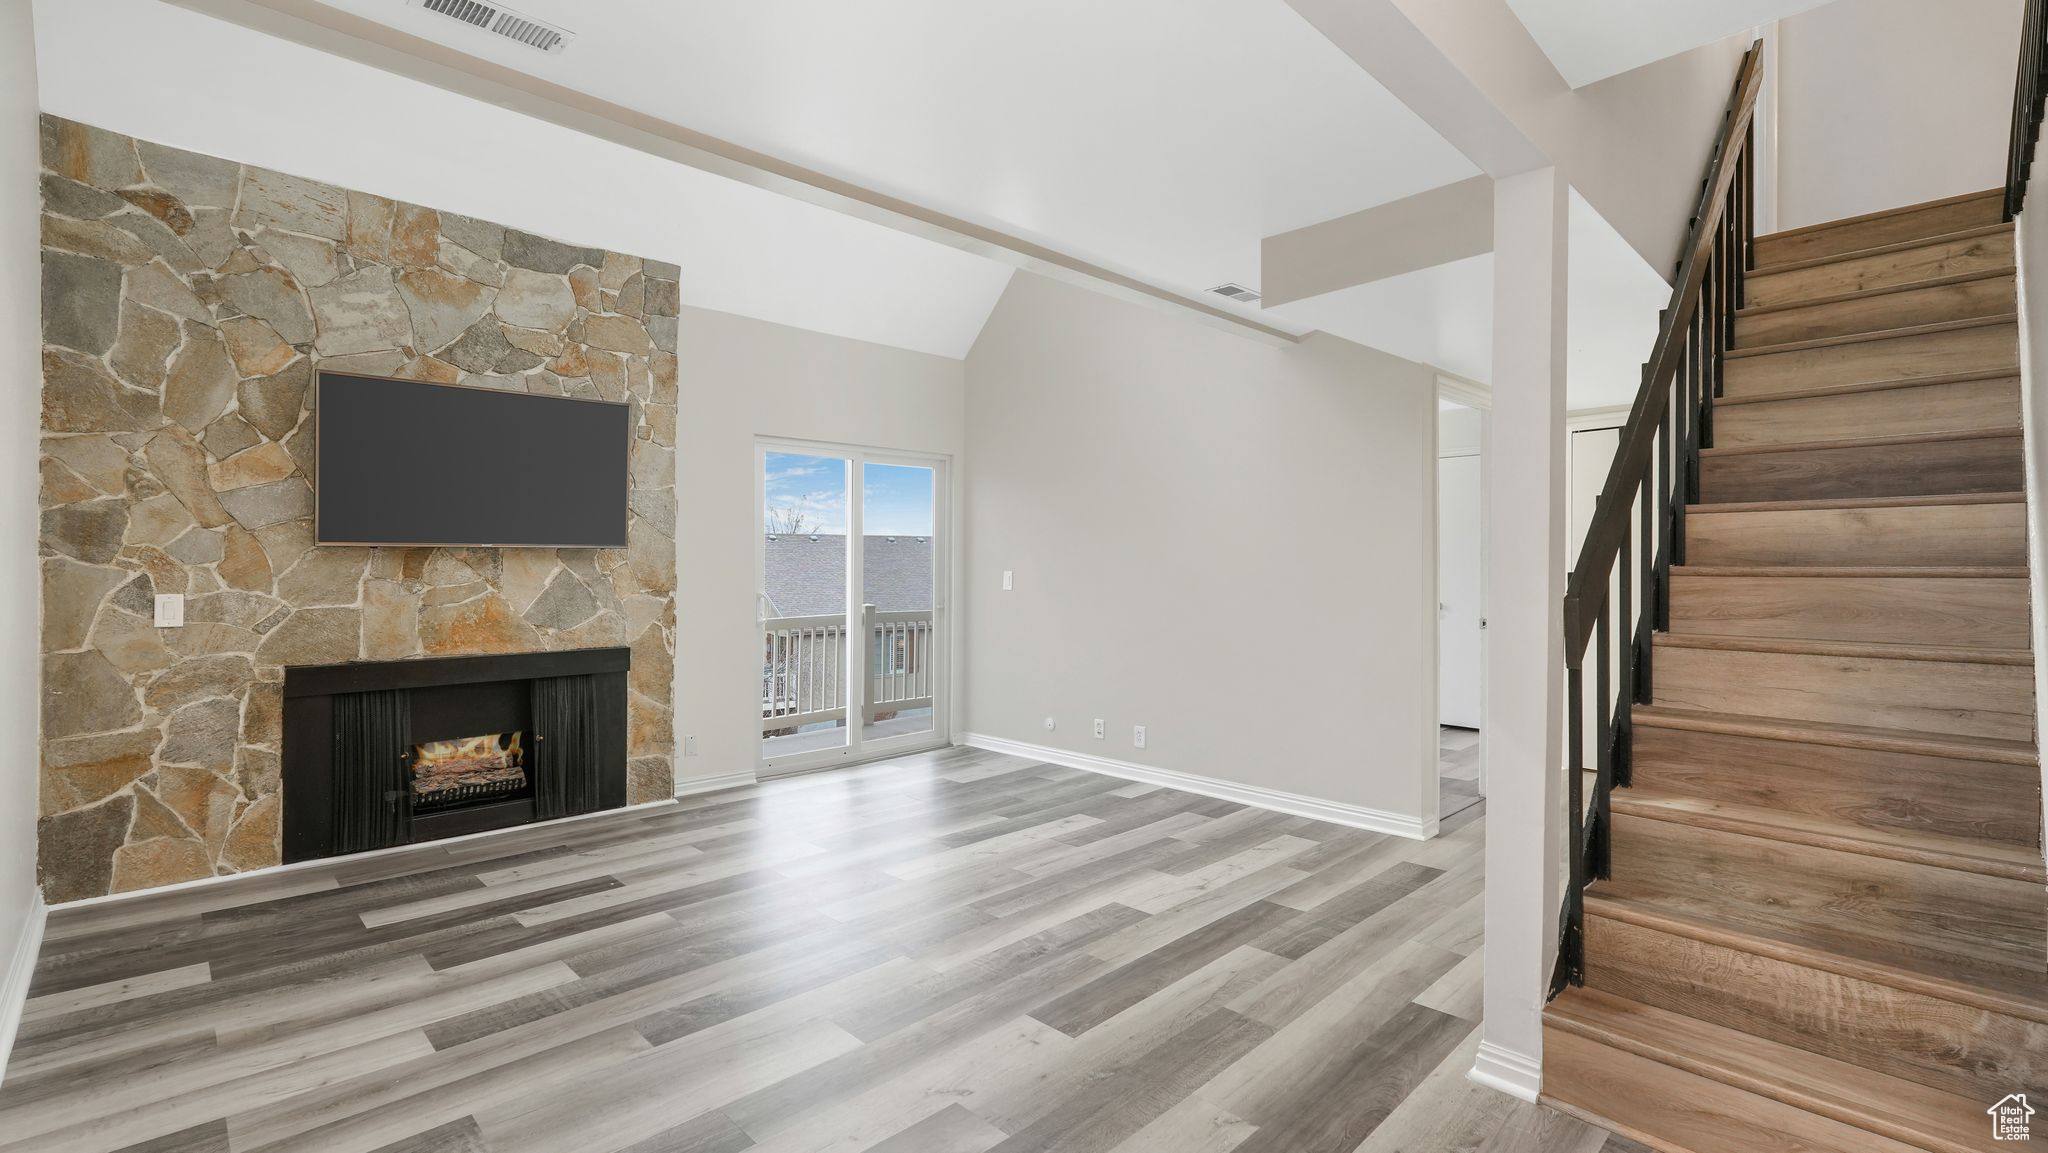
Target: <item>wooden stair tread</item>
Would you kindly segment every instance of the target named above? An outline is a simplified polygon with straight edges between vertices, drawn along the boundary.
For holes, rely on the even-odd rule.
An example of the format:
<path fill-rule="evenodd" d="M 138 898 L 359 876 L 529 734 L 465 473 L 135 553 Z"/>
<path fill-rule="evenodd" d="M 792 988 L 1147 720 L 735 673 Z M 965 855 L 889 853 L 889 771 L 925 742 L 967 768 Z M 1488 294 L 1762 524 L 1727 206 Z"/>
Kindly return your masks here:
<path fill-rule="evenodd" d="M 1940 964 L 1908 963 L 1912 958 L 1895 954 L 1880 956 L 1779 923 L 1768 926 L 1712 917 L 1693 910 L 1666 909 L 1655 902 L 1614 896 L 1595 883 L 1584 894 L 1585 913 L 1796 965 L 1916 993 L 2048 1025 L 2048 977 L 1977 965 L 1961 958 L 1947 958 Z"/>
<path fill-rule="evenodd" d="M 2001 426 L 1997 427 L 1877 436 L 1853 437 L 1823 440 L 1791 441 L 1760 444 L 1702 448 L 1698 451 L 1702 459 L 1709 459 L 1764 454 L 1879 447 L 1992 439 L 2020 439 L 2024 431 L 2018 427 Z"/>
<path fill-rule="evenodd" d="M 2009 312 L 1989 316 L 1897 327 L 1803 340 L 1727 349 L 1723 354 L 1724 359 L 1751 358 L 1814 349 L 1822 349 L 1936 333 L 1999 326 L 2017 326 L 2018 313 Z"/>
<path fill-rule="evenodd" d="M 1545 1025 L 1890 1138 L 1946 1153 L 1984 1153 L 2001 1147 L 1992 1141 L 1982 1102 L 1594 989 L 1574 988 L 1557 998 L 1545 1011 Z"/>
<path fill-rule="evenodd" d="M 1974 760 L 2033 767 L 2040 762 L 2033 743 L 1958 735 L 1925 733 L 1692 710 L 1659 705 L 1635 705 L 1630 713 L 1632 725 L 1683 729 L 1834 746 L 1919 754 L 1961 760 Z"/>
<path fill-rule="evenodd" d="M 2022 650 L 1846 641 L 1824 641 L 1741 636 L 1726 636 L 1707 633 L 1660 633 L 1654 635 L 1654 643 L 1661 647 L 1667 647 L 1843 657 L 1848 658 L 2032 666 L 2033 658 L 2030 651 Z"/>
<path fill-rule="evenodd" d="M 1825 296 L 1785 301 L 1773 304 L 1748 306 L 1735 310 L 1736 320 L 1770 315 L 1801 309 L 1841 304 L 1902 293 L 2010 277 L 2014 270 L 2006 268 L 1925 278 Z"/>
<path fill-rule="evenodd" d="M 1955 505 L 2024 504 L 2025 492 L 2003 492 L 1854 497 L 1713 503 L 1709 504 L 1693 503 L 1687 505 L 1687 516 L 1714 513 L 1837 510 Z"/>
<path fill-rule="evenodd" d="M 1878 829 L 1842 821 L 1762 807 L 1722 802 L 1639 786 L 1611 794 L 1614 812 L 1695 825 L 1762 838 L 2037 883 L 2048 883 L 2048 869 L 2038 848 L 1902 829 Z"/>
<path fill-rule="evenodd" d="M 2015 379 L 2017 374 L 2011 368 L 1863 382 L 1745 396 L 1723 396 L 1715 398 L 1714 405 L 1717 410 L 1730 406 L 1744 406 L 1864 394 L 1944 384 L 1964 383 L 1974 381 Z"/>
<path fill-rule="evenodd" d="M 1749 577 L 1846 579 L 1867 578 L 1935 578 L 2028 580 L 2030 575 L 2026 566 L 1959 565 L 1931 566 L 1826 566 L 1694 565 L 1676 565 L 1671 569 L 1674 575 L 1701 577 Z"/>
<path fill-rule="evenodd" d="M 1822 256 L 1931 237 L 2003 222 L 2003 192 L 1995 189 L 1878 211 L 1841 219 L 1816 223 L 1754 238 L 1752 250 L 1758 263 L 1769 267 Z"/>
<path fill-rule="evenodd" d="M 1798 271 L 1872 257 L 1910 251 L 1917 248 L 1932 247 L 1985 236 L 2014 232 L 2014 224 L 2008 221 L 1955 230 L 1922 238 L 1916 238 L 1807 259 L 1758 265 L 1748 271 L 1746 275 L 1756 277 Z"/>
<path fill-rule="evenodd" d="M 1832 230 L 1848 226 L 1866 223 L 1934 208 L 2002 197 L 2003 189 L 1993 188 L 1961 193 L 1946 197 L 1818 222 L 1760 235 L 1755 238 L 1758 242 L 1778 240 Z"/>

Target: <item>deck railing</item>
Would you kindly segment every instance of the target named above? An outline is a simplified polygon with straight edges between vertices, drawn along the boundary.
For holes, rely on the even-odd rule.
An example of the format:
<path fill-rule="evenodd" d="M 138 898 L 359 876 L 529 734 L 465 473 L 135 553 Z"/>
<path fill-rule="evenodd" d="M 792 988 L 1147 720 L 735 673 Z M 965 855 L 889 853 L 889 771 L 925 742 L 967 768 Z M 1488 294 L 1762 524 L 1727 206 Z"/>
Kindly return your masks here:
<path fill-rule="evenodd" d="M 851 639 L 844 614 L 766 618 L 764 624 L 764 660 L 761 721 L 763 733 L 792 731 L 809 725 L 844 720 L 848 715 L 846 670 Z M 861 708 L 864 720 L 932 706 L 936 662 L 934 613 L 930 610 L 884 612 L 871 605 L 863 607 L 861 630 L 867 638 L 868 668 Z"/>
<path fill-rule="evenodd" d="M 1629 783 L 1630 706 L 1651 700 L 1652 634 L 1668 624 L 1669 569 L 1685 560 L 1685 503 L 1698 497 L 1699 450 L 1711 443 L 1714 400 L 1720 393 L 1722 352 L 1730 345 L 1753 237 L 1752 194 L 1753 109 L 1761 80 L 1761 42 L 1752 45 L 1741 62 L 1653 350 L 1572 572 L 1562 607 L 1566 675 L 1565 760 L 1568 881 L 1560 912 L 1560 948 L 1551 993 L 1584 981 L 1584 889 L 1609 872 L 1611 789 Z M 1589 661 L 1594 675 L 1589 697 L 1586 674 Z"/>

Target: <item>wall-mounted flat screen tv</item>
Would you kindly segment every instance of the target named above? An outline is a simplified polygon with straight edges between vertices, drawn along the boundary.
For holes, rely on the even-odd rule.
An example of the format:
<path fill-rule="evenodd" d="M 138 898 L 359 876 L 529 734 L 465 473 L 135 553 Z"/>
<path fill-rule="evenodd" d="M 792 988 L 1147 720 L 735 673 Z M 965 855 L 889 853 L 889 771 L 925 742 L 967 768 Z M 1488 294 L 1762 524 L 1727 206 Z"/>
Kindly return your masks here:
<path fill-rule="evenodd" d="M 406 545 L 617 548 L 626 546 L 631 409 L 626 404 L 321 372 L 317 384 L 316 540 L 322 545 Z"/>

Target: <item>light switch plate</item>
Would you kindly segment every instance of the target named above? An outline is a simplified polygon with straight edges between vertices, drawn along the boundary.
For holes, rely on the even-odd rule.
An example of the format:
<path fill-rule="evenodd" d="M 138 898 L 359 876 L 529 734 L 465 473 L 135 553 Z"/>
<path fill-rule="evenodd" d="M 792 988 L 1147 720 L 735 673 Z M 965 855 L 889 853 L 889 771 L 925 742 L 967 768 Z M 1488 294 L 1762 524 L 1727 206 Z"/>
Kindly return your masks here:
<path fill-rule="evenodd" d="M 184 621 L 184 594 L 157 594 L 154 603 L 154 623 L 156 627 L 165 628 L 183 627 Z"/>
<path fill-rule="evenodd" d="M 1013 570 L 1003 570 L 1002 577 L 1002 589 L 1005 591 L 1013 591 Z"/>

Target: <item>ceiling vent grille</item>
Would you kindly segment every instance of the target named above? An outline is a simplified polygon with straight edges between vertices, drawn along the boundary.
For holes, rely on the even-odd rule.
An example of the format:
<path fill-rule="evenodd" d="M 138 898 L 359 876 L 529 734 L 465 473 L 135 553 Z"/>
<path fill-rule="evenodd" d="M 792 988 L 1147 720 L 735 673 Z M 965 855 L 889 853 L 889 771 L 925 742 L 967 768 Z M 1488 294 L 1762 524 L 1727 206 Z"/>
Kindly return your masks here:
<path fill-rule="evenodd" d="M 532 18 L 499 5 L 483 3 L 478 0 L 410 0 L 414 5 L 465 23 L 543 52 L 555 54 L 564 50 L 574 35 L 568 31 Z"/>
<path fill-rule="evenodd" d="M 1261 295 L 1258 291 L 1234 282 L 1230 282 L 1212 288 L 1208 291 L 1240 303 L 1253 304 L 1260 301 Z"/>

